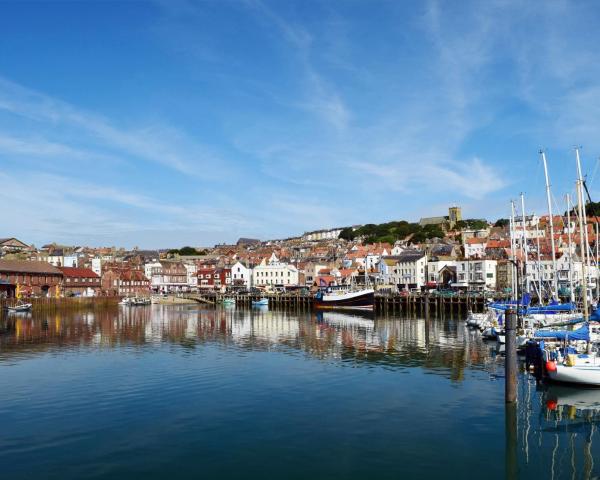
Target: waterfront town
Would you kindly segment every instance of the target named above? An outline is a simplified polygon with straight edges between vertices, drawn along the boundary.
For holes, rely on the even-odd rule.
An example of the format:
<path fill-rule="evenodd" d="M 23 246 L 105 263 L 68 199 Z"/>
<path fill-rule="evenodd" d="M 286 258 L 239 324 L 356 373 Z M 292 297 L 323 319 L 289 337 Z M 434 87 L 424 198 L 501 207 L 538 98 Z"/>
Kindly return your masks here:
<path fill-rule="evenodd" d="M 307 232 L 297 237 L 273 240 L 241 238 L 234 244 L 154 250 L 59 245 L 51 243 L 37 247 L 20 238 L 0 238 L 0 296 L 5 298 L 52 297 L 141 296 L 190 292 L 266 292 L 273 293 L 291 291 L 313 292 L 321 287 L 338 286 L 370 282 L 378 292 L 404 295 L 420 292 L 483 292 L 493 294 L 509 294 L 516 283 L 510 258 L 519 258 L 519 251 L 511 256 L 511 229 L 508 220 L 501 219 L 492 223 L 482 219 L 463 219 L 461 207 L 451 206 L 445 216 L 421 218 L 418 223 L 396 222 L 380 225 L 358 225 Z M 579 230 L 574 220 L 556 214 L 550 223 L 548 216 L 530 215 L 514 219 L 513 235 L 527 238 L 527 255 L 532 266 L 526 271 L 530 285 L 548 285 L 556 281 L 560 293 L 566 296 L 569 288 L 577 288 L 581 281 L 580 251 L 569 238 L 578 238 Z M 596 232 L 600 217 L 587 216 L 587 235 L 591 252 L 598 252 Z M 590 285 L 595 286 L 596 268 L 589 270 Z M 551 223 L 553 227 L 555 255 L 552 256 Z"/>

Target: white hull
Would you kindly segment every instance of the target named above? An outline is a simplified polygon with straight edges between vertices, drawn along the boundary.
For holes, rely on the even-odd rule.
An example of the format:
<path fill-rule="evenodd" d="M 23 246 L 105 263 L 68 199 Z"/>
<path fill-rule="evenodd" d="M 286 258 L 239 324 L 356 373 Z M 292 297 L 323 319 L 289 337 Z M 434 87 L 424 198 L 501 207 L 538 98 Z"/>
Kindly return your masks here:
<path fill-rule="evenodd" d="M 600 366 L 586 366 L 582 365 L 574 366 L 556 365 L 556 371 L 549 371 L 548 374 L 551 380 L 558 382 L 595 386 L 600 386 Z"/>
<path fill-rule="evenodd" d="M 32 304 L 28 303 L 22 303 L 24 304 L 20 304 L 13 307 L 7 307 L 8 311 L 13 313 L 26 312 L 30 311 L 32 308 Z"/>

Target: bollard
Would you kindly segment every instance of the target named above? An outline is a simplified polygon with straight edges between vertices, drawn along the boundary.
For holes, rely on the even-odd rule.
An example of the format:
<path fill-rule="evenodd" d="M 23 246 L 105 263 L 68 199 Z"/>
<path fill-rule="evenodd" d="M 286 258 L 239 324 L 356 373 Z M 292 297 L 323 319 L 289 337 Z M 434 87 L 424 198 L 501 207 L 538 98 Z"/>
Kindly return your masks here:
<path fill-rule="evenodd" d="M 513 310 L 507 310 L 505 316 L 505 399 L 506 403 L 512 403 L 517 401 L 517 362 L 516 337 L 517 313 Z"/>

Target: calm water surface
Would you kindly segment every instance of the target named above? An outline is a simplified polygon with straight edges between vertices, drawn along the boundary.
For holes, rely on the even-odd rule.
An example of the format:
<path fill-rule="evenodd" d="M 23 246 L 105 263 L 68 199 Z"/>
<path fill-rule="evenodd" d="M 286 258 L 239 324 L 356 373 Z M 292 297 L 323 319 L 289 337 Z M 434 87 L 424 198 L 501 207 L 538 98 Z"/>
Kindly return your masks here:
<path fill-rule="evenodd" d="M 68 314 L 0 317 L 0 477 L 70 479 L 95 478 L 246 478 L 326 479 L 480 477 L 504 479 L 505 475 L 544 478 L 592 478 L 600 473 L 600 392 L 538 387 L 532 379 L 522 375 L 514 428 L 505 428 L 503 359 L 495 344 L 485 344 L 458 319 L 372 318 L 327 312 L 321 315 L 260 310 L 205 310 L 192 307 L 154 306 Z"/>

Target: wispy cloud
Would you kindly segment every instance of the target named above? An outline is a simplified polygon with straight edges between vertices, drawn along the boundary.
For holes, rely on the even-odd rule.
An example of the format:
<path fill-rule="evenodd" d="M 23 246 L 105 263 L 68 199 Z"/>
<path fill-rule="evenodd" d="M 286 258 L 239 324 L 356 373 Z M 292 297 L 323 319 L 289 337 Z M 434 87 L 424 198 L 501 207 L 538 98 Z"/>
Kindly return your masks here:
<path fill-rule="evenodd" d="M 229 229 L 241 229 L 250 227 L 246 216 L 238 212 L 192 202 L 186 205 L 174 205 L 150 196 L 123 191 L 118 189 L 68 177 L 44 173 L 29 174 L 25 176 L 20 172 L 0 172 L 0 180 L 4 186 L 0 193 L 0 204 L 12 206 L 3 212 L 3 228 L 7 231 L 19 231 L 32 238 L 44 241 L 42 238 L 71 239 L 94 238 L 103 239 L 107 237 L 122 238 L 124 233 L 133 232 L 145 237 L 144 232 L 163 230 L 167 232 L 186 231 L 218 232 L 224 236 Z M 146 244 L 152 243 L 152 238 L 144 238 Z"/>
<path fill-rule="evenodd" d="M 52 135 L 60 134 L 60 128 L 66 126 L 90 136 L 92 141 L 98 142 L 97 148 L 160 165 L 187 175 L 212 178 L 219 173 L 205 167 L 218 164 L 222 169 L 226 169 L 226 162 L 208 148 L 190 139 L 186 135 L 172 127 L 162 124 L 150 123 L 143 127 L 129 129 L 117 125 L 106 118 L 89 112 L 0 77 L 0 110 L 31 120 L 46 127 Z M 54 142 L 33 142 L 26 147 L 31 150 L 37 145 L 41 149 L 36 153 L 47 155 L 50 149 L 63 149 L 65 153 L 72 154 L 75 150 L 67 145 L 59 146 Z M 10 146 L 7 141 L 4 146 L 18 147 L 14 140 Z"/>
<path fill-rule="evenodd" d="M 341 94 L 335 87 L 335 83 L 324 76 L 315 65 L 313 58 L 313 37 L 306 28 L 295 24 L 279 14 L 265 3 L 260 0 L 246 0 L 246 5 L 256 12 L 260 19 L 265 21 L 269 28 L 275 27 L 283 39 L 291 48 L 292 55 L 301 74 L 304 83 L 305 97 L 289 104 L 303 110 L 311 112 L 339 131 L 343 131 L 347 126 L 351 118 L 351 114 Z"/>

